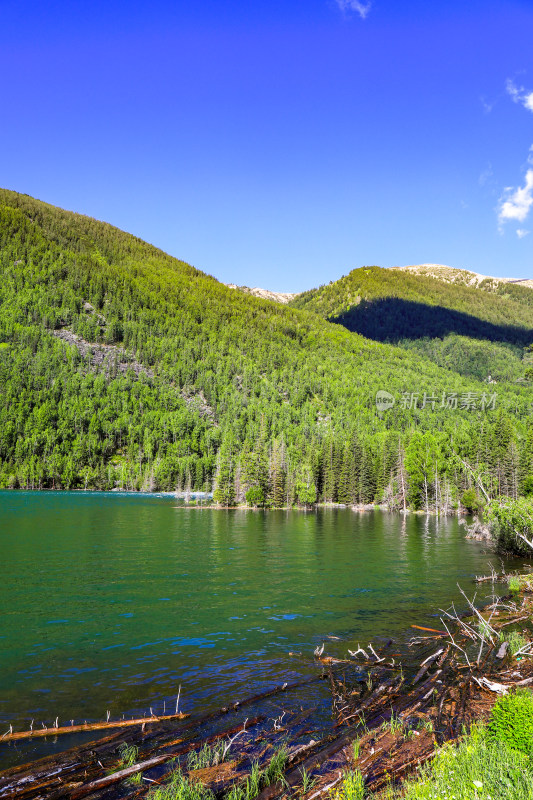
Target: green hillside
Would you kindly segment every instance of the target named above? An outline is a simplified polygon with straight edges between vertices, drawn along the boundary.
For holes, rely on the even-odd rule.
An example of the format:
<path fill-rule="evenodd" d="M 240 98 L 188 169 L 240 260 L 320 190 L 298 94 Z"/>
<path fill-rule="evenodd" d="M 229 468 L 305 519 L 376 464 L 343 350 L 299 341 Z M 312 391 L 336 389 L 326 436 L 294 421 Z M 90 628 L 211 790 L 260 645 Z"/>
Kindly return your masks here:
<path fill-rule="evenodd" d="M 377 341 L 396 343 L 432 360 L 439 365 L 478 379 L 517 380 L 523 373 L 524 348 L 533 342 L 533 289 L 513 284 L 500 284 L 487 278 L 474 288 L 466 283 L 466 276 L 462 282 L 454 275 L 455 282 L 446 282 L 431 276 L 375 267 L 355 269 L 337 281 L 299 295 L 290 304 L 296 308 L 310 310 L 353 331 Z"/>
<path fill-rule="evenodd" d="M 494 336 L 507 336 L 509 341 L 533 341 L 533 290 L 516 284 L 506 284 L 495 286 L 488 279 L 477 288 L 465 284 L 444 282 L 428 275 L 419 275 L 400 270 L 382 268 L 374 266 L 355 269 L 338 280 L 298 295 L 290 304 L 296 308 L 306 308 L 328 318 L 342 319 L 346 323 L 352 318 L 355 327 L 361 317 L 370 320 L 369 308 L 383 300 L 394 299 L 430 307 L 434 313 L 436 307 L 466 315 L 463 325 L 471 325 L 474 332 L 478 329 L 477 322 L 486 323 L 488 332 L 491 325 L 495 327 Z M 391 318 L 375 331 L 375 339 L 394 338 L 397 331 L 402 329 L 401 321 Z M 411 321 L 414 327 L 411 339 L 418 333 L 419 319 L 415 315 Z M 445 326 L 438 317 L 433 316 L 434 325 Z M 456 319 L 459 326 L 462 317 L 449 316 L 449 321 Z M 424 319 L 425 327 L 423 332 L 427 332 L 427 323 Z"/>
<path fill-rule="evenodd" d="M 304 309 L 284 306 L 230 289 L 204 273 L 107 224 L 61 210 L 8 190 L 0 190 L 0 381 L 4 401 L 0 409 L 0 486 L 65 488 L 210 489 L 215 484 L 217 499 L 227 504 L 243 498 L 278 505 L 315 501 L 369 502 L 387 496 L 398 502 L 398 480 L 405 474 L 410 503 L 454 501 L 469 483 L 454 453 L 483 470 L 497 491 L 515 493 L 533 473 L 532 392 L 528 385 L 499 384 L 496 401 L 487 400 L 494 388 L 435 365 L 430 359 L 404 349 L 363 338 Z M 390 411 L 378 411 L 374 400 L 377 390 L 388 390 L 397 400 Z M 525 306 L 517 328 L 519 339 L 530 310 Z M 453 393 L 459 400 L 459 408 L 446 408 Z M 490 319 L 490 324 L 506 327 L 509 321 Z"/>

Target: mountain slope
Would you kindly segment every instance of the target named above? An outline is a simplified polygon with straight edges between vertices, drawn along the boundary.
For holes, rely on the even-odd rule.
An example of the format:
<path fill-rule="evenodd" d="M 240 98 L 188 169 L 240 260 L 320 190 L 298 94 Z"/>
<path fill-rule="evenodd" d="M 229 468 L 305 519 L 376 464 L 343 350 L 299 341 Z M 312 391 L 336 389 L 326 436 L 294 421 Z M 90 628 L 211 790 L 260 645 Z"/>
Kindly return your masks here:
<path fill-rule="evenodd" d="M 385 269 L 376 267 L 357 269 L 335 282 L 297 296 L 291 303 L 293 307 L 310 310 L 353 331 L 378 341 L 396 343 L 458 373 L 480 379 L 517 380 L 524 373 L 523 349 L 533 341 L 533 291 L 529 288 L 437 265 L 424 265 L 420 267 Z"/>
<path fill-rule="evenodd" d="M 475 406 L 451 412 L 434 400 L 421 409 L 399 402 L 401 392 L 432 395 L 477 393 L 478 399 L 488 390 L 486 384 L 465 379 L 407 351 L 365 339 L 310 313 L 232 290 L 206 274 L 109 225 L 59 209 L 7 190 L 0 190 L 0 380 L 5 401 L 0 409 L 0 486 L 173 489 L 178 486 L 202 489 L 216 485 L 218 499 L 229 504 L 254 488 L 270 503 L 311 502 L 316 498 L 370 501 L 382 493 L 393 478 L 403 441 L 408 448 L 414 431 L 430 436 L 437 430 L 444 444 L 453 432 L 455 449 L 470 448 L 476 440 L 483 452 L 491 450 L 491 436 L 503 437 L 501 447 L 527 451 L 529 388 L 505 387 L 496 409 Z M 374 396 L 381 388 L 395 394 L 399 400 L 386 416 L 375 407 Z"/>

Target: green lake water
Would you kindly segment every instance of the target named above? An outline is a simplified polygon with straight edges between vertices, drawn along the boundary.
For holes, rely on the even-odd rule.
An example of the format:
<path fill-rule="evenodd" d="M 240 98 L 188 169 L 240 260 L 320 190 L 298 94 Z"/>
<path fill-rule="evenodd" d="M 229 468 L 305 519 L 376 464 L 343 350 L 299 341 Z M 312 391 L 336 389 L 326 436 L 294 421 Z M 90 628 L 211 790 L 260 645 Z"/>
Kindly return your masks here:
<path fill-rule="evenodd" d="M 173 497 L 65 492 L 0 492 L 0 725 L 24 729 L 34 718 L 35 724 L 103 719 L 108 709 L 112 716 L 172 708 L 181 684 L 181 710 L 211 708 L 314 670 L 311 654 L 316 644 L 326 642 L 325 654 L 345 656 L 348 647 L 408 635 L 411 624 L 439 627 L 438 608 L 460 600 L 457 581 L 471 594 L 476 590 L 471 578 L 500 562 L 479 543 L 467 540 L 456 519 L 355 512 L 349 509 L 324 509 L 314 513 L 199 510 L 176 507 Z"/>

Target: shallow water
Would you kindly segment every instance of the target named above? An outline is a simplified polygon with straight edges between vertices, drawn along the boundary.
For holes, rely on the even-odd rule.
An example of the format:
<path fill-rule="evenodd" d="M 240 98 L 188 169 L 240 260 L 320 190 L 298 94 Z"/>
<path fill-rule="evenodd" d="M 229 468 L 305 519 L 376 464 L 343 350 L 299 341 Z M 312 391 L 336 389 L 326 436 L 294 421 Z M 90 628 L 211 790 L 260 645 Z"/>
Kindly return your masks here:
<path fill-rule="evenodd" d="M 500 562 L 479 543 L 466 540 L 457 520 L 335 509 L 324 509 L 313 513 L 200 510 L 176 507 L 176 500 L 168 497 L 70 492 L 0 492 L 1 616 L 0 722 L 22 730 L 31 722 L 103 719 L 108 709 L 112 716 L 175 708 L 175 697 L 181 684 L 180 710 L 214 707 L 314 670 L 310 657 L 317 643 L 326 642 L 326 654 L 346 655 L 346 649 L 382 637 L 404 637 L 411 624 L 438 626 L 438 608 L 460 600 L 457 581 L 472 595 L 472 578 Z"/>

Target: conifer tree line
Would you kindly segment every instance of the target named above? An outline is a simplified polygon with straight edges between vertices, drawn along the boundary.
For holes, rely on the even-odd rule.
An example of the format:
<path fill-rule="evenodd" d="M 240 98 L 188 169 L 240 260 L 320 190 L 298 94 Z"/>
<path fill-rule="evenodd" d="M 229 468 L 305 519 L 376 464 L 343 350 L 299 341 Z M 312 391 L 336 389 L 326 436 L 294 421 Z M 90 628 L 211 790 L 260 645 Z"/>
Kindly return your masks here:
<path fill-rule="evenodd" d="M 350 505 L 383 504 L 392 510 L 420 509 L 448 514 L 460 508 L 475 512 L 481 500 L 471 473 L 478 473 L 485 489 L 495 498 L 506 497 L 533 496 L 533 424 L 529 426 L 524 440 L 517 440 L 512 418 L 500 412 L 491 422 L 485 420 L 471 426 L 468 439 L 452 439 L 446 432 L 439 433 L 412 431 L 403 437 L 392 430 L 371 438 L 355 430 L 340 438 L 327 435 L 304 453 L 287 447 L 283 437 L 271 444 L 263 437 L 240 450 L 236 442 L 226 438 L 218 454 L 215 478 L 215 501 L 226 506 L 244 503 L 256 507 L 312 506 L 318 502 Z"/>
<path fill-rule="evenodd" d="M 378 343 L 327 321 L 313 311 L 289 308 L 230 289 L 209 276 L 106 224 L 61 210 L 16 193 L 0 190 L 0 487 L 27 488 L 213 491 L 221 505 L 311 506 L 318 502 L 356 504 L 386 501 L 390 507 L 454 509 L 472 485 L 472 477 L 461 464 L 465 461 L 481 474 L 493 494 L 512 497 L 529 493 L 533 481 L 531 383 L 505 379 L 497 384 L 498 402 L 494 409 L 407 408 L 398 403 L 384 414 L 376 410 L 375 393 L 384 389 L 399 397 L 404 393 L 480 393 L 488 389 L 478 376 L 443 368 L 417 349 Z M 494 308 L 481 305 L 477 313 L 491 317 Z"/>

